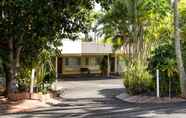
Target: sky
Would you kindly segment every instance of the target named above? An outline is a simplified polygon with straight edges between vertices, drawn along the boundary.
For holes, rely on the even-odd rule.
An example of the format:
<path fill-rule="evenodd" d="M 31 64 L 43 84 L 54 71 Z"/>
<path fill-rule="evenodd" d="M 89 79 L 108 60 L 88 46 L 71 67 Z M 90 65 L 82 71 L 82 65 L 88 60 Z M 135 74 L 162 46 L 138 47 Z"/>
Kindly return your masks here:
<path fill-rule="evenodd" d="M 95 7 L 95 11 L 101 11 L 101 7 L 99 3 L 98 5 L 96 2 Z"/>

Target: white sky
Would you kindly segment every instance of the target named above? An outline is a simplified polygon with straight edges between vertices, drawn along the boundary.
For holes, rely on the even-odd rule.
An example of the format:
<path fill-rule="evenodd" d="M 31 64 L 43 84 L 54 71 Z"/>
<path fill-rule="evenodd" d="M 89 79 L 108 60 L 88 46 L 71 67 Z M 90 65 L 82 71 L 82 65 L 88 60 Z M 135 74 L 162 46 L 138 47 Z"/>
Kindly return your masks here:
<path fill-rule="evenodd" d="M 102 9 L 100 4 L 95 3 L 94 10 L 94 11 L 98 12 L 102 11 L 100 10 Z M 93 38 L 95 38 L 95 36 L 94 32 L 90 31 L 89 33 L 89 37 L 90 36 Z M 80 38 L 84 38 L 84 34 L 81 33 L 79 34 Z M 95 24 L 96 23 L 91 24 L 94 26 Z M 101 37 L 96 37 L 99 38 Z"/>
<path fill-rule="evenodd" d="M 95 11 L 101 11 L 101 7 L 99 3 L 98 5 L 96 2 L 95 7 Z"/>

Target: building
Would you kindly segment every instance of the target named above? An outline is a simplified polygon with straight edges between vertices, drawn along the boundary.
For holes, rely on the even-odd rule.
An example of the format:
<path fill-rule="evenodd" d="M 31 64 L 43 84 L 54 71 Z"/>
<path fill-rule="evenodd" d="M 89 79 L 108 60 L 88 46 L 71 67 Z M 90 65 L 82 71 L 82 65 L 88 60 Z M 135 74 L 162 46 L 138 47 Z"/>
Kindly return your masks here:
<path fill-rule="evenodd" d="M 121 69 L 118 65 L 119 65 L 118 55 L 114 53 L 113 54 L 113 49 L 111 45 L 98 43 L 96 42 L 84 42 L 80 40 L 76 40 L 74 41 L 65 39 L 64 41 L 63 39 L 63 45 L 61 48 L 61 55 L 56 58 L 57 72 L 56 74 L 58 77 L 59 78 L 63 76 L 74 75 L 100 74 L 104 74 L 108 76 L 110 76 L 110 74 L 116 74 L 120 73 Z"/>

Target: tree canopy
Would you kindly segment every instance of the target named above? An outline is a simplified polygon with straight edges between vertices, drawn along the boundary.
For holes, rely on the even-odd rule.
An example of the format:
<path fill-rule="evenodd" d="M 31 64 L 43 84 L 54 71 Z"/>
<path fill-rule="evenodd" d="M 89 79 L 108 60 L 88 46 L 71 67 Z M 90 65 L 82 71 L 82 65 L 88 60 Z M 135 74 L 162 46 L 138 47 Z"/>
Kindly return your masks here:
<path fill-rule="evenodd" d="M 15 78 L 17 72 L 20 64 L 32 67 L 32 62 L 38 58 L 43 49 L 49 49 L 52 47 L 56 47 L 61 44 L 61 39 L 65 38 L 76 39 L 77 37 L 77 33 L 82 32 L 86 32 L 88 25 L 88 19 L 86 18 L 90 12 L 89 12 L 94 6 L 95 2 L 99 2 L 99 0 L 95 1 L 96 0 L 62 0 L 58 1 L 54 0 L 0 0 L 0 39 L 1 45 L 6 45 L 5 48 L 1 46 L 1 56 L 6 58 L 3 62 L 8 62 L 6 67 L 10 68 L 10 74 L 6 75 L 11 75 L 11 79 Z"/>
<path fill-rule="evenodd" d="M 152 41 L 157 39 L 158 28 L 160 29 L 165 22 L 163 19 L 165 19 L 165 17 L 169 15 L 170 11 L 170 3 L 166 0 L 158 0 L 160 1 L 152 0 L 115 0 L 111 5 L 110 9 L 104 13 L 102 18 L 99 20 L 100 24 L 103 24 L 103 28 L 101 30 L 104 35 L 105 35 L 105 39 L 112 39 L 115 43 L 116 45 L 119 39 L 119 44 L 115 46 L 124 46 L 128 45 L 129 49 L 128 50 L 128 54 L 131 54 L 131 52 L 135 52 L 139 54 L 142 50 L 144 52 L 143 47 L 144 49 L 144 42 Z M 129 46 L 129 45 L 133 45 L 134 46 Z"/>

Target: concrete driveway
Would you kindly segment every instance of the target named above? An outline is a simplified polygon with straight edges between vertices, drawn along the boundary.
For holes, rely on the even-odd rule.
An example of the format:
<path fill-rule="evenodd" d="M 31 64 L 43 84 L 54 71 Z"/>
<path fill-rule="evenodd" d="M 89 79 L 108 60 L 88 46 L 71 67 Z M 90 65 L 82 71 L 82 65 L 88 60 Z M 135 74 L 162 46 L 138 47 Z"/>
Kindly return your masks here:
<path fill-rule="evenodd" d="M 114 79 L 100 78 L 101 80 L 87 79 L 89 80 L 80 80 L 75 78 L 74 77 L 75 81 L 60 81 L 57 86 L 65 91 L 61 93 L 63 99 L 61 104 L 56 105 L 49 108 L 39 108 L 32 112 L 25 113 L 9 114 L 1 114 L 0 117 L 5 118 L 38 118 L 36 117 L 43 118 L 186 118 L 186 102 L 174 104 L 137 104 L 124 102 L 119 100 L 114 97 L 121 93 L 124 89 L 122 84 L 122 80 L 118 79 Z"/>
<path fill-rule="evenodd" d="M 119 79 L 99 78 L 101 79 L 97 78 L 99 80 L 91 80 L 88 78 L 83 78 L 86 80 L 78 80 L 78 78 L 74 78 L 75 81 L 63 81 L 58 83 L 58 88 L 59 88 L 65 91 L 64 92 L 62 95 L 63 98 L 68 99 L 74 99 L 97 98 L 102 98 L 107 99 L 109 97 L 115 97 L 115 95 L 120 93 L 124 90 L 122 81 L 123 80 Z"/>

